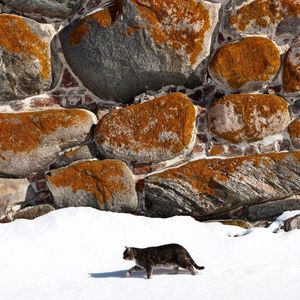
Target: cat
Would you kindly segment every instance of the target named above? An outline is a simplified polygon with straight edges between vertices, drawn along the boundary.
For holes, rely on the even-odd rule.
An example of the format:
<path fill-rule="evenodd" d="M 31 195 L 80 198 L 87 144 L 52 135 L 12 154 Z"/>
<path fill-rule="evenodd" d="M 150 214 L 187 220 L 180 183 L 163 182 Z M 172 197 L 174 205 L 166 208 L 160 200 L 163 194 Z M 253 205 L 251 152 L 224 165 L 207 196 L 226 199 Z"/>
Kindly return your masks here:
<path fill-rule="evenodd" d="M 128 270 L 127 274 L 129 277 L 132 273 L 132 271 L 137 271 L 145 269 L 146 271 L 147 278 L 150 279 L 154 267 L 162 266 L 163 267 L 173 267 L 175 275 L 178 271 L 179 267 L 186 269 L 193 275 L 196 275 L 194 267 L 199 270 L 205 269 L 203 266 L 198 266 L 194 261 L 186 249 L 182 246 L 178 244 L 168 244 L 154 247 L 143 248 L 125 247 L 126 248 L 123 254 L 123 259 L 128 260 L 135 260 L 136 265 Z"/>

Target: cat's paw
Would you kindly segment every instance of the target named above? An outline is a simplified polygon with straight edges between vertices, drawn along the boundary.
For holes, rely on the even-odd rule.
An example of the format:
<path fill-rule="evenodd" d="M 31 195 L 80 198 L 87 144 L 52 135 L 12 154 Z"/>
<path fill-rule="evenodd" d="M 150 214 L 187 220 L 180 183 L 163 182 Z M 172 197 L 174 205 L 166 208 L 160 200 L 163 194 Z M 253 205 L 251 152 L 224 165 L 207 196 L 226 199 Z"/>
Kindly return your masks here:
<path fill-rule="evenodd" d="M 126 277 L 130 277 L 131 276 L 131 272 L 129 271 L 126 272 Z"/>

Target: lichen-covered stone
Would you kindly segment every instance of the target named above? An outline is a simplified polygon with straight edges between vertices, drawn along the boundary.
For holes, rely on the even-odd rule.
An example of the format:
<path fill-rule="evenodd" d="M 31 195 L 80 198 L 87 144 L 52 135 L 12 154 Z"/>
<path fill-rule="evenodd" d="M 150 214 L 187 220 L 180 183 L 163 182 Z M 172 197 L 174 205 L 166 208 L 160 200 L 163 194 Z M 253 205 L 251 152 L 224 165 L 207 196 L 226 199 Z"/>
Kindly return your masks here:
<path fill-rule="evenodd" d="M 79 10 L 85 0 L 28 0 L 3 0 L 6 6 L 15 10 L 21 13 L 24 13 L 30 15 L 30 17 L 41 16 L 39 17 L 53 18 L 57 20 L 65 19 L 73 14 L 78 10 Z"/>
<path fill-rule="evenodd" d="M 216 82 L 226 88 L 234 90 L 240 89 L 243 90 L 258 90 L 264 83 L 271 81 L 278 71 L 280 67 L 280 54 L 277 46 L 269 39 L 262 37 L 248 37 L 239 41 L 222 45 L 217 51 L 210 62 L 209 69 L 210 74 Z"/>
<path fill-rule="evenodd" d="M 135 212 L 138 202 L 135 187 L 135 182 L 131 172 L 124 162 L 116 160 L 88 160 L 74 163 L 67 167 L 54 170 L 47 176 L 48 185 L 54 199 L 55 204 L 59 207 L 80 206 L 88 206 L 105 210 L 120 212 Z"/>
<path fill-rule="evenodd" d="M 67 148 L 72 147 L 81 143 L 86 139 L 91 127 L 96 121 L 95 115 L 85 110 L 77 109 L 59 109 L 53 110 L 49 110 L 32 112 L 12 113 L 0 113 L 0 174 L 16 176 L 26 176 L 43 168 L 53 160 L 59 152 Z"/>
<path fill-rule="evenodd" d="M 205 159 L 190 162 L 182 166 L 149 176 L 145 180 L 145 202 L 149 215 L 156 216 L 167 217 L 180 214 L 187 215 L 191 215 L 201 219 L 212 219 L 215 215 L 233 210 L 240 207 L 271 201 L 283 199 L 300 192 L 300 151 L 285 153 L 273 153 L 224 159 Z"/>
<path fill-rule="evenodd" d="M 173 84 L 180 85 L 185 83 L 201 61 L 209 55 L 210 50 L 211 36 L 218 19 L 219 4 L 204 1 L 188 0 L 130 0 L 126 1 L 118 0 L 113 6 L 97 12 L 74 22 L 60 32 L 60 38 L 65 56 L 72 69 L 76 74 L 89 89 L 101 98 L 122 102 L 127 101 L 148 89 L 158 89 L 163 86 Z"/>
<path fill-rule="evenodd" d="M 284 92 L 289 93 L 291 93 L 300 92 L 300 37 L 291 47 L 288 51 L 285 57 L 283 64 L 283 71 L 282 80 L 283 88 Z"/>
<path fill-rule="evenodd" d="M 249 0 L 233 0 L 229 6 L 230 10 L 225 20 L 229 23 L 227 25 L 232 33 L 253 34 L 266 34 L 271 37 L 276 37 L 276 34 L 288 36 L 297 35 L 295 31 L 295 23 L 300 15 L 300 3 L 296 0 Z M 288 26 L 288 24 L 293 24 L 294 26 Z M 300 24 L 298 20 L 298 25 Z"/>
<path fill-rule="evenodd" d="M 288 102 L 282 98 L 275 95 L 249 94 L 240 94 L 236 95 L 229 95 L 223 97 L 210 106 L 208 113 L 208 126 L 211 133 L 216 136 L 232 143 L 253 142 L 262 139 L 267 136 L 283 132 L 289 124 L 290 118 L 288 107 Z"/>
<path fill-rule="evenodd" d="M 94 131 L 95 141 L 100 152 L 122 159 L 141 162 L 157 162 L 173 158 L 192 150 L 191 148 L 194 141 L 194 130 L 196 118 L 196 111 L 192 103 L 186 95 L 179 93 L 174 93 L 169 95 L 163 96 L 150 101 L 120 109 L 117 109 L 106 115 L 100 120 Z"/>
<path fill-rule="evenodd" d="M 0 100 L 6 100 L 21 99 L 39 92 L 49 89 L 52 81 L 51 68 L 50 43 L 53 34 L 49 27 L 38 23 L 32 20 L 13 15 L 0 14 L 0 91 Z"/>
<path fill-rule="evenodd" d="M 300 148 L 300 119 L 296 119 L 290 124 L 288 128 L 288 132 L 290 137 L 290 139 L 294 148 Z"/>
<path fill-rule="evenodd" d="M 25 201 L 27 192 L 28 189 L 30 184 L 28 180 L 26 179 L 18 179 L 4 178 L 0 178 L 0 220 L 4 218 L 6 215 L 7 211 L 7 207 Z"/>

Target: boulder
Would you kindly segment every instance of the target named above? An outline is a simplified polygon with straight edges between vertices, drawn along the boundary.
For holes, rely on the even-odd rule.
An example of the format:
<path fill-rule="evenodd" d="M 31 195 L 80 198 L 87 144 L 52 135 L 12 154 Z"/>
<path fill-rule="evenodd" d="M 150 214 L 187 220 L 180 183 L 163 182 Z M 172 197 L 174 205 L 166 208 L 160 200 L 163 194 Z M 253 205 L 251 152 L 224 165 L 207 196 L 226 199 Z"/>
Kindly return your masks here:
<path fill-rule="evenodd" d="M 96 121 L 96 116 L 87 110 L 77 109 L 51 109 L 42 111 L 15 113 L 0 113 L 0 173 L 6 175 L 24 177 L 34 172 L 41 170 L 54 160 L 58 153 L 65 149 L 78 145 L 85 141 L 92 126 Z"/>
<path fill-rule="evenodd" d="M 248 37 L 238 41 L 226 44 L 218 48 L 209 65 L 209 72 L 215 82 L 227 89 L 235 90 L 252 91 L 260 89 L 263 85 L 272 80 L 279 70 L 281 62 L 280 61 L 280 53 L 277 46 L 269 39 L 262 37 Z"/>
<path fill-rule="evenodd" d="M 53 33 L 49 26 L 40 24 L 32 20 L 14 15 L 0 14 L 0 78 L 0 100 L 8 100 L 21 99 L 29 96 L 49 89 L 52 82 L 51 65 L 50 44 Z"/>
<path fill-rule="evenodd" d="M 73 14 L 80 9 L 84 1 L 85 0 L 28 0 L 3 0 L 3 1 L 7 7 L 15 10 L 18 12 L 27 14 L 34 18 L 36 16 L 44 17 L 49 18 L 54 18 L 58 20 L 63 20 L 67 18 Z"/>
<path fill-rule="evenodd" d="M 174 168 L 147 177 L 144 182 L 145 202 L 149 215 L 157 217 L 168 217 L 176 215 L 190 215 L 200 219 L 214 219 L 215 215 L 230 211 L 243 206 L 250 206 L 255 204 L 284 199 L 300 192 L 300 151 L 291 152 L 273 153 L 223 159 L 202 159 L 193 161 L 179 167 Z M 242 213 L 241 218 L 246 217 Z"/>
<path fill-rule="evenodd" d="M 144 163 L 147 162 L 157 162 L 173 158 L 180 155 L 183 155 L 191 151 L 195 139 L 194 135 L 194 131 L 196 119 L 196 111 L 194 106 L 187 96 L 181 93 L 174 93 L 169 95 L 163 96 L 150 101 L 115 110 L 103 117 L 99 122 L 94 131 L 95 141 L 100 152 L 106 155 L 111 155 L 116 158 Z"/>
<path fill-rule="evenodd" d="M 166 1 L 158 0 L 116 0 L 113 6 L 85 17 L 72 23 L 59 33 L 63 51 L 67 61 L 74 72 L 88 89 L 101 98 L 121 102 L 126 102 L 148 89 L 158 90 L 163 86 L 172 84 L 179 85 L 184 84 L 202 61 L 209 55 L 212 33 L 218 21 L 218 12 L 221 4 L 192 0 L 170 0 Z"/>
<path fill-rule="evenodd" d="M 137 195 L 135 189 L 135 180 L 129 168 L 123 162 L 116 160 L 87 160 L 73 163 L 69 166 L 51 171 L 47 176 L 47 184 L 53 196 L 55 205 L 58 207 L 83 206 L 87 206 L 109 211 L 120 212 L 134 212 L 138 204 Z"/>
<path fill-rule="evenodd" d="M 294 148 L 300 148 L 300 119 L 296 119 L 290 124 L 288 128 L 288 132 L 290 137 L 291 142 Z"/>
<path fill-rule="evenodd" d="M 300 37 L 291 47 L 288 51 L 285 57 L 283 64 L 282 83 L 284 92 L 289 93 L 295 93 L 300 92 Z"/>
<path fill-rule="evenodd" d="M 288 107 L 288 102 L 282 98 L 275 95 L 251 94 L 226 95 L 212 104 L 208 111 L 208 127 L 211 134 L 232 143 L 251 142 L 257 141 L 271 135 L 283 132 L 290 122 L 290 117 Z"/>

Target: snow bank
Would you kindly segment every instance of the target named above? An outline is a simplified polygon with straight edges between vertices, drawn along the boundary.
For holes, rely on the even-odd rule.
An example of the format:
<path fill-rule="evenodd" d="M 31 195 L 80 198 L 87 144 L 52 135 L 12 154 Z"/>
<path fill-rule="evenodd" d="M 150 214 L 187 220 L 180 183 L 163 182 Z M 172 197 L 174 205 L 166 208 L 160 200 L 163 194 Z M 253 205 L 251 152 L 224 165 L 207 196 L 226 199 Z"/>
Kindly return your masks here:
<path fill-rule="evenodd" d="M 249 234 L 234 238 L 230 236 L 245 233 L 244 229 L 233 226 L 226 226 L 219 223 L 199 223 L 189 217 L 175 217 L 167 219 L 153 219 L 124 214 L 103 212 L 88 208 L 68 208 L 52 212 L 33 221 L 17 220 L 12 223 L 0 225 L 0 299 L 5 300 L 74 300 L 99 299 L 103 300 L 168 299 L 228 299 L 233 300 L 254 299 L 299 299 L 300 291 L 299 279 L 300 275 L 300 229 L 287 233 L 281 230 L 276 235 L 269 229 L 259 228 L 253 229 Z M 193 276 L 182 269 L 177 275 L 170 274 L 168 270 L 157 270 L 150 280 L 146 280 L 143 272 L 136 273 L 131 277 L 126 277 L 126 272 L 134 263 L 121 259 L 125 246 L 145 247 L 163 244 L 175 242 L 183 245 L 199 265 L 204 265 L 206 269 Z"/>

